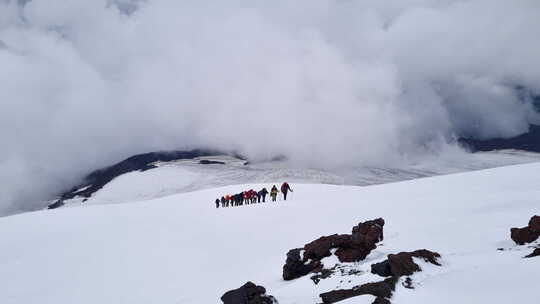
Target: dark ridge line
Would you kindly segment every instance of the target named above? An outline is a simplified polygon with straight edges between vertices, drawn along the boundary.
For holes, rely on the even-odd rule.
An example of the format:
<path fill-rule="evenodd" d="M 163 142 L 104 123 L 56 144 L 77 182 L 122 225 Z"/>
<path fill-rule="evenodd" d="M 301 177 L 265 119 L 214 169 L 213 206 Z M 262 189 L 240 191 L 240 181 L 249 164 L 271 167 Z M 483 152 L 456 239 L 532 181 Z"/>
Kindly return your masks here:
<path fill-rule="evenodd" d="M 208 165 L 214 164 L 225 165 L 225 162 L 218 161 L 206 160 L 201 160 L 200 159 L 199 164 Z"/>
<path fill-rule="evenodd" d="M 63 201 L 79 196 L 86 199 L 90 197 L 104 186 L 115 178 L 123 174 L 135 171 L 146 171 L 157 167 L 153 163 L 160 161 L 165 162 L 186 159 L 192 159 L 197 157 L 223 155 L 227 153 L 215 150 L 210 150 L 197 149 L 188 151 L 167 151 L 153 152 L 135 155 L 117 163 L 111 166 L 96 170 L 92 172 L 84 178 L 83 182 L 69 190 L 61 194 L 59 199 L 52 204 L 48 206 L 48 209 L 54 209 L 64 205 Z M 240 155 L 233 152 L 232 156 L 242 159 L 245 159 Z M 79 189 L 84 189 L 79 191 Z"/>
<path fill-rule="evenodd" d="M 505 139 L 499 138 L 483 140 L 480 140 L 472 138 L 459 138 L 459 143 L 470 149 L 472 152 L 483 151 L 489 151 L 507 149 L 511 149 L 535 152 L 540 152 L 540 125 L 530 125 L 528 132 L 517 136 Z"/>

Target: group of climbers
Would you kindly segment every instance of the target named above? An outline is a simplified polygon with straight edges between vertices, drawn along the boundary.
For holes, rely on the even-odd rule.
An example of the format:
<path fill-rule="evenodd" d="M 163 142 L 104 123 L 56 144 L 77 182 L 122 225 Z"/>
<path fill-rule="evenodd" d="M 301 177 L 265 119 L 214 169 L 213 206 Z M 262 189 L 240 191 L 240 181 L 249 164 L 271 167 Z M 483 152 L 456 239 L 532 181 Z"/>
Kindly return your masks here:
<path fill-rule="evenodd" d="M 277 201 L 277 196 L 280 191 L 278 189 L 274 184 L 270 191 L 270 192 L 265 188 L 261 189 L 260 191 L 256 191 L 252 189 L 236 194 L 231 195 L 227 194 L 215 200 L 216 208 L 223 207 L 231 207 L 266 202 L 266 197 L 269 193 L 271 198 L 273 202 Z M 286 200 L 289 191 L 293 192 L 288 183 L 284 182 L 281 187 L 281 192 L 283 195 L 283 199 Z"/>

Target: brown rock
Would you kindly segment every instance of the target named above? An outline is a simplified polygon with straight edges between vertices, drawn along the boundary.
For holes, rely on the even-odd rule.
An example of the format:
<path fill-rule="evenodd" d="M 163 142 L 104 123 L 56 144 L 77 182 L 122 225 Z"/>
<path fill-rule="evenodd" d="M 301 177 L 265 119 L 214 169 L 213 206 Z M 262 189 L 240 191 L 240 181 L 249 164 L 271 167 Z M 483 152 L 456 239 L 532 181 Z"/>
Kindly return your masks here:
<path fill-rule="evenodd" d="M 511 228 L 511 239 L 519 245 L 524 245 L 524 244 L 533 242 L 540 237 L 540 216 L 535 215 L 529 220 L 528 226 L 521 228 Z"/>
<path fill-rule="evenodd" d="M 352 289 L 338 289 L 340 290 L 335 290 L 328 292 L 320 294 L 320 296 L 324 304 L 333 303 L 337 302 L 353 297 L 357 296 L 362 295 L 361 293 L 357 293 Z"/>
<path fill-rule="evenodd" d="M 383 227 L 385 223 L 382 218 L 368 221 L 359 224 L 353 228 L 350 243 L 345 243 L 336 250 L 335 254 L 338 258 L 340 262 L 354 262 L 364 260 L 371 251 L 375 249 L 377 243 L 383 240 Z"/>
<path fill-rule="evenodd" d="M 354 262 L 364 260 L 371 251 L 377 247 L 375 246 L 366 247 L 355 245 L 354 245 L 349 248 L 340 248 L 335 251 L 335 254 L 338 258 L 340 262 Z"/>
<path fill-rule="evenodd" d="M 522 245 L 533 242 L 540 236 L 540 234 L 533 231 L 527 226 L 528 227 L 518 228 L 511 228 L 511 238 L 516 244 L 521 245 Z"/>
<path fill-rule="evenodd" d="M 287 254 L 286 264 L 283 267 L 283 280 L 292 280 L 303 276 L 321 267 L 321 264 L 319 260 L 313 260 L 307 263 L 306 259 L 302 258 L 300 254 L 303 248 L 291 249 Z"/>
<path fill-rule="evenodd" d="M 534 215 L 530 220 L 528 226 L 532 232 L 540 233 L 540 216 Z"/>
<path fill-rule="evenodd" d="M 414 262 L 413 257 L 420 258 L 429 263 L 439 266 L 441 266 L 437 259 L 440 258 L 440 254 L 424 249 L 411 252 L 401 252 L 397 254 L 389 254 L 387 260 L 371 265 L 371 272 L 383 276 L 402 276 L 411 275 L 415 272 L 421 271 L 421 268 Z"/>
<path fill-rule="evenodd" d="M 353 288 L 357 291 L 363 294 L 369 294 L 373 295 L 377 297 L 386 298 L 391 298 L 394 290 L 395 290 L 395 286 L 398 280 L 399 279 L 395 277 L 391 277 L 379 282 L 369 283 L 364 284 L 359 287 Z"/>
<path fill-rule="evenodd" d="M 529 258 L 533 257 L 540 256 L 540 247 L 537 248 L 530 254 L 526 256 L 525 257 L 525 258 Z"/>
<path fill-rule="evenodd" d="M 390 300 L 385 298 L 377 297 L 372 304 L 391 304 Z"/>
<path fill-rule="evenodd" d="M 381 218 L 376 219 L 368 221 L 361 223 L 354 227 L 353 226 L 352 235 L 353 242 L 362 244 L 366 245 L 375 244 L 383 240 L 383 228 L 385 221 Z"/>
<path fill-rule="evenodd" d="M 368 283 L 355 287 L 351 289 L 344 289 L 336 290 L 320 294 L 320 296 L 324 304 L 335 303 L 349 298 L 358 296 L 363 295 L 372 295 L 377 297 L 374 303 L 388 303 L 382 300 L 391 298 L 397 282 L 398 278 L 392 277 L 381 281 L 372 283 Z"/>
<path fill-rule="evenodd" d="M 388 259 L 382 262 L 378 263 L 375 263 L 371 265 L 371 273 L 376 274 L 377 274 L 383 277 L 387 277 L 392 276 L 392 274 L 390 266 Z"/>
<path fill-rule="evenodd" d="M 274 304 L 278 303 L 276 299 L 272 296 L 266 294 L 266 289 L 251 282 L 247 282 L 246 284 L 237 289 L 232 290 L 225 293 L 221 298 L 222 302 L 225 304 Z"/>
<path fill-rule="evenodd" d="M 384 220 L 381 218 L 360 223 L 352 229 L 352 235 L 344 234 L 341 235 L 337 234 L 322 237 L 304 245 L 304 252 L 302 258 L 300 255 L 302 248 L 293 249 L 288 252 L 286 263 L 283 268 L 283 276 L 284 280 L 290 280 L 298 278 L 322 267 L 321 260 L 326 257 L 332 254 L 331 250 L 336 249 L 335 254 L 341 262 L 355 262 L 365 259 L 370 252 L 376 248 L 376 243 L 383 239 L 383 232 Z"/>
<path fill-rule="evenodd" d="M 411 275 L 415 272 L 421 271 L 421 268 L 413 261 L 412 257 L 421 258 L 425 261 L 435 265 L 440 266 L 436 258 L 440 258 L 440 254 L 424 249 L 411 252 L 403 252 L 396 254 L 388 254 L 388 260 L 391 273 L 395 276 Z"/>
<path fill-rule="evenodd" d="M 331 255 L 331 249 L 335 248 L 346 247 L 350 246 L 352 242 L 352 238 L 351 235 L 341 235 L 335 234 L 330 236 L 324 236 L 316 240 L 309 243 L 304 246 L 304 257 L 307 259 L 322 259 Z"/>
<path fill-rule="evenodd" d="M 305 251 L 304 256 L 307 259 L 321 259 L 331 255 L 331 249 L 337 248 L 335 253 L 341 262 L 353 262 L 365 259 L 370 252 L 376 248 L 376 243 L 383 240 L 383 231 L 384 221 L 381 217 L 377 219 L 368 221 L 359 224 L 352 229 L 352 235 L 340 235 L 336 234 L 329 236 L 324 236 L 314 241 L 309 243 L 304 246 Z"/>

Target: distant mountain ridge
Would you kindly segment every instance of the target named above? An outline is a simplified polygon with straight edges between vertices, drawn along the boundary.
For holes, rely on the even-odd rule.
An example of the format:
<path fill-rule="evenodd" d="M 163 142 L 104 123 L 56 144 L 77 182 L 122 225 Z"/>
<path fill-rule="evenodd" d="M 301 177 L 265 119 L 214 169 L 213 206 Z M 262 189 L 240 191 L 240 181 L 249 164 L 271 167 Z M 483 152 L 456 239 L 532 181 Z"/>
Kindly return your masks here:
<path fill-rule="evenodd" d="M 540 152 L 540 125 L 530 125 L 529 131 L 523 134 L 513 137 L 505 139 L 498 138 L 485 140 L 480 140 L 472 138 L 464 138 L 458 139 L 460 143 L 470 148 L 473 152 L 478 151 L 488 151 L 508 149 L 521 150 L 535 152 Z"/>
<path fill-rule="evenodd" d="M 208 150 L 197 149 L 188 151 L 167 151 L 151 152 L 132 156 L 111 166 L 94 171 L 85 177 L 84 182 L 61 195 L 59 199 L 54 203 L 48 206 L 49 210 L 63 206 L 63 200 L 71 199 L 77 196 L 87 198 L 118 176 L 134 171 L 145 171 L 156 167 L 153 163 L 160 161 L 165 162 L 186 159 L 192 159 L 198 157 L 218 155 L 223 153 L 215 150 Z"/>

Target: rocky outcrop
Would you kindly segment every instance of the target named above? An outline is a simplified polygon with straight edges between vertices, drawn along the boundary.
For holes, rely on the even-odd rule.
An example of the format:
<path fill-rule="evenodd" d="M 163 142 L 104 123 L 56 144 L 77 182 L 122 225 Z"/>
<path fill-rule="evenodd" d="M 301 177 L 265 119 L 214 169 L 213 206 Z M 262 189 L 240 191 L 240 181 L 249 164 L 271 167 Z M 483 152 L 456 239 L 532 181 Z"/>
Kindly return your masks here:
<path fill-rule="evenodd" d="M 421 271 L 421 268 L 414 262 L 413 257 L 420 258 L 429 263 L 439 266 L 441 266 L 437 259 L 440 258 L 440 254 L 424 249 L 411 252 L 401 252 L 397 254 L 389 254 L 387 260 L 380 263 L 372 264 L 371 267 L 371 272 L 384 277 L 393 276 L 398 276 L 396 277 L 412 275 L 415 272 Z"/>
<path fill-rule="evenodd" d="M 540 216 L 534 215 L 530 220 L 528 226 L 532 231 L 536 231 L 534 232 L 540 233 Z"/>
<path fill-rule="evenodd" d="M 225 165 L 225 162 L 220 161 L 206 160 L 201 160 L 200 159 L 199 164 L 207 165 L 214 164 Z"/>
<path fill-rule="evenodd" d="M 266 294 L 266 289 L 251 282 L 248 282 L 241 287 L 237 289 L 231 290 L 227 292 L 221 297 L 221 301 L 225 304 L 278 304 L 277 300 L 272 296 Z"/>
<path fill-rule="evenodd" d="M 400 277 L 409 275 L 422 270 L 414 261 L 413 258 L 420 258 L 429 263 L 440 266 L 438 259 L 441 254 L 424 249 L 411 252 L 401 252 L 397 254 L 389 254 L 388 259 L 380 263 L 373 264 L 371 267 L 371 272 L 385 277 L 390 277 L 382 281 L 364 284 L 350 289 L 344 289 L 336 290 L 320 294 L 324 304 L 331 303 L 335 303 L 349 298 L 367 294 L 375 296 L 376 298 L 373 304 L 389 304 L 396 285 Z M 412 281 L 409 277 L 402 284 L 407 288 L 413 288 Z"/>
<path fill-rule="evenodd" d="M 540 216 L 534 215 L 530 220 L 528 226 L 521 228 L 511 228 L 511 239 L 519 245 L 522 245 L 536 241 L 540 236 Z"/>
<path fill-rule="evenodd" d="M 365 259 L 370 252 L 376 248 L 376 244 L 383 240 L 383 228 L 385 221 L 381 218 L 377 219 L 360 223 L 352 229 L 352 234 L 348 234 L 324 236 L 307 244 L 302 248 L 293 249 L 288 252 L 286 262 L 283 268 L 283 280 L 289 280 L 296 279 L 316 270 L 320 270 L 322 267 L 321 259 L 332 255 L 332 249 L 336 249 L 335 254 L 338 258 L 340 262 L 355 262 Z"/>
<path fill-rule="evenodd" d="M 537 248 L 530 254 L 524 257 L 527 258 L 531 258 L 533 257 L 540 256 L 540 247 Z"/>
<path fill-rule="evenodd" d="M 377 297 L 372 304 L 391 304 L 390 300 L 389 299 Z"/>
<path fill-rule="evenodd" d="M 353 228 L 350 243 L 346 243 L 341 246 L 337 247 L 335 254 L 341 262 L 354 262 L 364 260 L 371 251 L 376 248 L 377 243 L 383 240 L 383 227 L 385 223 L 382 217 L 374 220 L 361 223 Z"/>
<path fill-rule="evenodd" d="M 438 260 L 441 254 L 424 249 L 411 252 L 401 252 L 397 254 L 389 254 L 387 260 L 380 263 L 373 264 L 371 267 L 371 272 L 388 278 L 382 281 L 364 284 L 350 289 L 344 289 L 336 290 L 320 294 L 324 304 L 335 303 L 353 297 L 364 295 L 374 295 L 376 298 L 373 304 L 390 304 L 390 299 L 401 276 L 407 276 L 411 275 L 415 272 L 421 271 L 421 268 L 414 262 L 413 257 L 422 259 L 429 263 L 440 266 Z M 402 284 L 407 288 L 413 288 L 412 280 L 408 277 Z"/>
<path fill-rule="evenodd" d="M 392 272 L 390 266 L 390 264 L 388 260 L 385 260 L 385 261 L 378 263 L 372 264 L 371 267 L 371 272 L 374 274 L 376 274 L 383 277 L 387 277 L 392 276 Z"/>
<path fill-rule="evenodd" d="M 287 254 L 286 264 L 283 267 L 283 280 L 292 280 L 303 276 L 319 268 L 321 264 L 319 260 L 308 261 L 301 257 L 302 248 L 299 248 L 290 250 Z"/>
<path fill-rule="evenodd" d="M 353 242 L 357 243 L 370 244 L 374 244 L 383 240 L 384 238 L 383 232 L 383 228 L 385 221 L 381 218 L 379 218 L 374 220 L 368 221 L 361 223 L 353 228 L 352 234 Z"/>
<path fill-rule="evenodd" d="M 392 277 L 382 281 L 364 284 L 350 289 L 345 289 L 335 290 L 328 292 L 320 294 L 320 296 L 324 304 L 334 303 L 350 298 L 362 295 L 372 295 L 376 297 L 374 304 L 377 303 L 381 304 L 384 303 L 390 303 L 389 300 L 392 296 L 398 279 L 397 277 Z"/>
<path fill-rule="evenodd" d="M 329 236 L 324 236 L 316 240 L 304 245 L 304 257 L 307 259 L 315 259 L 319 260 L 331 255 L 331 249 L 336 248 L 342 248 L 348 246 L 352 243 L 352 235 L 341 235 L 336 234 Z"/>
<path fill-rule="evenodd" d="M 283 270 L 283 280 L 292 280 L 313 273 L 311 280 L 316 284 L 325 279 L 336 275 L 347 276 L 360 274 L 364 272 L 356 267 L 354 263 L 348 263 L 364 260 L 372 250 L 376 248 L 378 243 L 384 239 L 383 228 L 386 222 L 381 218 L 364 222 L 353 227 L 351 234 L 335 234 L 321 237 L 304 245 L 304 247 L 289 250 Z M 420 266 L 416 264 L 413 258 L 422 259 L 428 263 L 441 266 L 438 260 L 441 256 L 437 252 L 421 249 L 411 252 L 402 252 L 395 254 L 389 254 L 385 261 L 371 265 L 371 272 L 387 278 L 382 281 L 366 283 L 349 289 L 341 289 L 329 291 L 320 294 L 323 304 L 334 303 L 350 298 L 363 295 L 371 295 L 375 297 L 373 304 L 389 304 L 397 283 L 402 276 L 408 276 L 421 270 Z M 332 254 L 336 256 L 342 264 L 338 263 L 331 268 L 324 268 L 322 260 Z M 408 277 L 402 283 L 405 288 L 414 288 L 412 279 Z"/>
<path fill-rule="evenodd" d="M 539 237 L 539 234 L 532 232 L 528 227 L 525 227 L 521 228 L 512 228 L 511 231 L 511 237 L 514 242 L 519 245 L 522 245 L 533 242 Z"/>

